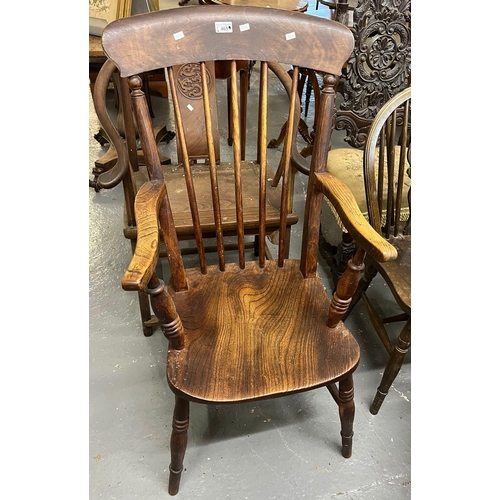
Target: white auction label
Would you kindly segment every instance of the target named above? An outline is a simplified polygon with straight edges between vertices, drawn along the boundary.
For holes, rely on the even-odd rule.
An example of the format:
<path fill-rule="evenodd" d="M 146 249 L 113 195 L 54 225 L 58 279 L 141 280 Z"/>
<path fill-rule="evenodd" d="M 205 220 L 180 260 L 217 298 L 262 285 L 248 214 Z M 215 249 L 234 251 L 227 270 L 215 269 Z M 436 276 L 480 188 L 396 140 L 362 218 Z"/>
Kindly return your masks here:
<path fill-rule="evenodd" d="M 288 40 L 295 39 L 296 37 L 296 36 L 295 32 L 291 32 L 285 35 L 286 40 Z"/>
<path fill-rule="evenodd" d="M 215 29 L 216 33 L 233 33 L 232 22 L 228 21 L 229 22 L 215 22 Z"/>
<path fill-rule="evenodd" d="M 179 40 L 183 38 L 184 36 L 184 35 L 182 31 L 176 33 L 175 32 L 173 36 L 175 40 Z"/>
<path fill-rule="evenodd" d="M 250 26 L 249 23 L 245 23 L 247 24 L 243 24 L 239 26 L 241 32 L 245 31 L 250 30 Z"/>

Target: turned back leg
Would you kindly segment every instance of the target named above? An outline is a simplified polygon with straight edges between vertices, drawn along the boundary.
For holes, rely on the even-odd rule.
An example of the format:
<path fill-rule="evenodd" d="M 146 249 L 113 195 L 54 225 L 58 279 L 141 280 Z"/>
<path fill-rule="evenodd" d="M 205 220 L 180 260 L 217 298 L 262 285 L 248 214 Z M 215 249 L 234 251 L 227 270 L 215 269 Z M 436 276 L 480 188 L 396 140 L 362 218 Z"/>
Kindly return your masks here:
<path fill-rule="evenodd" d="M 378 388 L 372 404 L 369 411 L 374 415 L 377 414 L 388 392 L 390 387 L 400 370 L 405 356 L 409 349 L 411 340 L 411 331 L 410 318 L 403 328 L 399 336 L 396 344 L 392 351 L 389 361 L 386 367 L 380 384 Z"/>
<path fill-rule="evenodd" d="M 357 288 L 353 296 L 350 304 L 346 314 L 343 319 L 345 319 L 359 301 L 363 294 L 368 288 L 371 282 L 377 274 L 377 272 L 375 268 L 368 263 L 365 268 L 364 272 L 360 280 L 359 280 Z"/>

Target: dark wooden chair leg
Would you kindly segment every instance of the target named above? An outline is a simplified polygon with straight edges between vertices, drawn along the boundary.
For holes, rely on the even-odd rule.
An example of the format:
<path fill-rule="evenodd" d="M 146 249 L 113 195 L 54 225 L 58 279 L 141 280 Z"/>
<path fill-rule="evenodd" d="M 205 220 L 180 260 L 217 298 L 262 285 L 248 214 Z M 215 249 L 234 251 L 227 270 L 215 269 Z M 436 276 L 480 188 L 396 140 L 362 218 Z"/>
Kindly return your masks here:
<path fill-rule="evenodd" d="M 169 484 L 169 495 L 175 495 L 178 493 L 183 466 L 183 462 L 187 444 L 187 432 L 189 424 L 189 401 L 183 399 L 175 395 L 175 405 L 172 426 L 172 431 L 170 444 L 171 450 L 171 458 Z"/>
<path fill-rule="evenodd" d="M 142 323 L 143 332 L 144 336 L 149 337 L 153 335 L 155 327 L 151 326 L 152 318 L 150 307 L 150 303 L 148 295 L 142 291 L 138 291 L 139 304 Z"/>
<path fill-rule="evenodd" d="M 339 381 L 339 390 L 338 397 L 339 411 L 341 423 L 342 455 L 346 458 L 350 458 L 352 453 L 353 424 L 355 412 L 353 378 L 351 374 Z"/>
<path fill-rule="evenodd" d="M 342 239 L 337 248 L 337 251 L 335 257 L 335 265 L 336 269 L 333 277 L 335 286 L 346 269 L 349 261 L 353 256 L 356 250 L 357 246 L 352 237 L 349 233 L 343 232 L 342 235 Z"/>
<path fill-rule="evenodd" d="M 144 336 L 149 337 L 153 335 L 155 328 L 154 323 L 158 323 L 157 322 L 155 317 L 154 319 L 151 313 L 150 301 L 149 297 L 147 293 L 139 289 L 138 293 L 139 305 L 142 325 L 143 331 Z M 132 239 L 131 244 L 132 250 L 132 254 L 134 254 L 136 245 L 136 241 Z"/>
<path fill-rule="evenodd" d="M 377 414 L 388 392 L 391 385 L 399 372 L 406 354 L 410 346 L 411 340 L 411 319 L 409 319 L 403 328 L 398 338 L 397 344 L 393 349 L 388 363 L 386 367 L 380 384 L 369 411 L 374 415 Z"/>
<path fill-rule="evenodd" d="M 283 141 L 286 135 L 287 127 L 287 122 L 285 122 L 282 127 L 280 131 L 280 133 L 277 139 L 271 139 L 268 144 L 267 148 L 277 148 Z"/>

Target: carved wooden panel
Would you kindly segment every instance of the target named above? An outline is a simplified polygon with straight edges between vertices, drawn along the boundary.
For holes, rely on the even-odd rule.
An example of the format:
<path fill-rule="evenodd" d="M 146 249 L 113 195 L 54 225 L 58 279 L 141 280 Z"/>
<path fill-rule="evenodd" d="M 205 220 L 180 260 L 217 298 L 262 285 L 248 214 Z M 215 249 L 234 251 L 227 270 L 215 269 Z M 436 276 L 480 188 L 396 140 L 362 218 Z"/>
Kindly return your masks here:
<path fill-rule="evenodd" d="M 355 147 L 364 147 L 367 133 L 373 119 L 382 106 L 392 97 L 408 86 L 411 68 L 411 23 L 410 0 L 359 0 L 358 6 L 354 9 L 352 30 L 355 38 L 355 47 L 346 65 L 341 92 L 344 99 L 337 114 L 336 130 L 347 130 L 346 142 Z"/>
<path fill-rule="evenodd" d="M 200 65 L 195 62 L 178 66 L 174 66 L 173 70 L 176 87 L 173 91 L 177 93 L 185 131 L 187 147 L 190 159 L 196 160 L 208 158 L 208 149 L 206 141 L 206 134 L 205 117 L 203 107 L 203 98 Z M 212 129 L 214 136 L 214 141 L 216 161 L 220 162 L 220 149 L 216 97 L 215 74 L 215 66 L 213 61 L 206 62 L 210 107 L 212 114 Z M 178 159 L 183 157 L 178 148 Z"/>

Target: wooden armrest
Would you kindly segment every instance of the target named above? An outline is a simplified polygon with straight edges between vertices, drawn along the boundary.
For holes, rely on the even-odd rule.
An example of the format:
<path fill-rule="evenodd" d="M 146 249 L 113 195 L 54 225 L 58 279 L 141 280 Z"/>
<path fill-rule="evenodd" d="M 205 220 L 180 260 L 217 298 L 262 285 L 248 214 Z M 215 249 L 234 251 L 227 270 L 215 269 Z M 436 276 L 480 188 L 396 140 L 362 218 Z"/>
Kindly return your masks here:
<path fill-rule="evenodd" d="M 153 274 L 158 259 L 160 238 L 158 219 L 158 214 L 160 206 L 166 194 L 166 187 L 163 180 L 154 180 L 144 184 L 139 190 L 136 196 L 135 203 L 135 209 L 137 225 L 137 241 L 133 257 L 129 266 L 122 279 L 122 288 L 126 290 L 145 290 Z"/>
<path fill-rule="evenodd" d="M 384 262 L 393 260 L 397 258 L 397 251 L 394 246 L 377 233 L 367 221 L 365 217 L 361 212 L 353 195 L 349 188 L 342 181 L 328 173 L 314 173 L 314 181 L 316 186 L 328 199 L 332 203 L 345 227 L 356 243 L 376 260 L 380 262 Z"/>
<path fill-rule="evenodd" d="M 117 163 L 110 169 L 100 174 L 97 180 L 98 185 L 103 188 L 108 189 L 117 186 L 125 176 L 128 170 L 129 159 L 128 152 L 125 142 L 116 129 L 110 118 L 107 110 L 106 97 L 107 90 L 111 76 L 117 68 L 112 61 L 107 60 L 102 67 L 95 82 L 93 96 L 94 107 L 101 126 L 106 133 L 117 153 Z"/>

